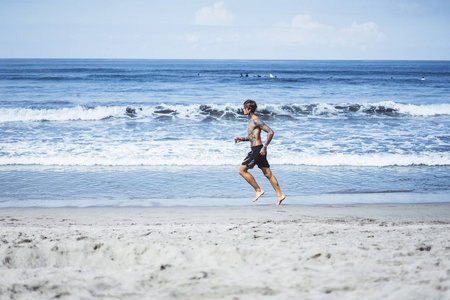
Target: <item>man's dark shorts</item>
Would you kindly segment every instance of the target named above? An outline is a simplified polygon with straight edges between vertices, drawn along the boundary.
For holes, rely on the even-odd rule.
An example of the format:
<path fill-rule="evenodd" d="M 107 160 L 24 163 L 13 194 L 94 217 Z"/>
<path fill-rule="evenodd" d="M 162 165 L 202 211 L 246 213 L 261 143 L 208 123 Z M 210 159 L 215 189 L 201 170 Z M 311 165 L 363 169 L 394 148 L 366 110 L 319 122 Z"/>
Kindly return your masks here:
<path fill-rule="evenodd" d="M 242 165 L 247 165 L 248 169 L 252 169 L 255 165 L 255 164 L 260 168 L 269 168 L 270 166 L 267 160 L 266 155 L 261 155 L 260 152 L 263 146 L 264 145 L 258 145 L 260 146 L 255 146 L 251 147 L 251 151 L 249 152 L 247 156 L 242 163 Z"/>

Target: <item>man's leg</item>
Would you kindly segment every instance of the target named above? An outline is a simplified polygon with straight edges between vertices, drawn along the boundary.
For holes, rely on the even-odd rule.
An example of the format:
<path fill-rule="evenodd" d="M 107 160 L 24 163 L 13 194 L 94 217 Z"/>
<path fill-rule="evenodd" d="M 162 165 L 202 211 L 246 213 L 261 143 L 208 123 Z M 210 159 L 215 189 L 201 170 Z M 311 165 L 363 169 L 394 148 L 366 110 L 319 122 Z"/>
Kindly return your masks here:
<path fill-rule="evenodd" d="M 269 180 L 275 191 L 277 195 L 277 205 L 280 205 L 282 201 L 286 198 L 284 194 L 282 193 L 277 180 L 276 178 L 271 171 L 270 168 L 267 168 L 263 167 L 261 169 L 264 174 Z"/>
<path fill-rule="evenodd" d="M 258 200 L 264 193 L 264 192 L 259 186 L 254 178 L 248 171 L 248 167 L 245 165 L 241 165 L 240 170 L 239 168 L 239 173 L 255 190 L 255 197 L 253 201 L 254 202 Z"/>

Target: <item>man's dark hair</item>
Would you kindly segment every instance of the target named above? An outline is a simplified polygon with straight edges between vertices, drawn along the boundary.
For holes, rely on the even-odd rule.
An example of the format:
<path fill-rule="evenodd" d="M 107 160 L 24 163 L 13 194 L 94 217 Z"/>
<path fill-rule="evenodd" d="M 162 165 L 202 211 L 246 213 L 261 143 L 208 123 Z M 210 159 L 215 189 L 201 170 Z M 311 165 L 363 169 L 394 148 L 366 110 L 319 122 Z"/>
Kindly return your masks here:
<path fill-rule="evenodd" d="M 256 109 L 257 109 L 257 105 L 255 101 L 249 99 L 244 102 L 244 107 L 248 109 L 250 113 L 255 113 Z"/>

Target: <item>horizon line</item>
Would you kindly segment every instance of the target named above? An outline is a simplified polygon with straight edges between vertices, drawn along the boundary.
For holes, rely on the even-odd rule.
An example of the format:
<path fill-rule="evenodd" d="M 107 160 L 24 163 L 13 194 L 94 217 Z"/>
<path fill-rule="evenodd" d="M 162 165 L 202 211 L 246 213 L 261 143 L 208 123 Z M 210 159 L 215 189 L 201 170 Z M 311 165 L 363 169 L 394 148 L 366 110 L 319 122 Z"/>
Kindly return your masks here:
<path fill-rule="evenodd" d="M 0 60 L 203 60 L 208 61 L 216 60 L 257 61 L 450 61 L 450 59 L 324 59 L 320 58 L 309 59 L 277 58 L 261 58 L 257 59 L 237 58 L 94 58 L 71 57 L 62 58 L 60 57 L 56 58 L 48 57 L 44 58 L 22 57 L 0 57 Z"/>

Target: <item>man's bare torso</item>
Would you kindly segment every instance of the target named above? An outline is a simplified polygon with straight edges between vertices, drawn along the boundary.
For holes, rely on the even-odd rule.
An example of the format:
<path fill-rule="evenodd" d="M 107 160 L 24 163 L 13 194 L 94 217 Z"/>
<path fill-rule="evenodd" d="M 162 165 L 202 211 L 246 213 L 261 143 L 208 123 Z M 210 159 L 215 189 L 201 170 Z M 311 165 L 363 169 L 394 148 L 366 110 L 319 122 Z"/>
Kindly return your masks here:
<path fill-rule="evenodd" d="M 253 146 L 257 146 L 262 145 L 261 138 L 261 130 L 262 130 L 268 133 L 268 139 L 272 137 L 273 133 L 269 126 L 268 126 L 255 115 L 254 114 L 249 118 L 248 127 L 248 136 L 250 141 L 250 145 Z"/>

